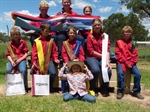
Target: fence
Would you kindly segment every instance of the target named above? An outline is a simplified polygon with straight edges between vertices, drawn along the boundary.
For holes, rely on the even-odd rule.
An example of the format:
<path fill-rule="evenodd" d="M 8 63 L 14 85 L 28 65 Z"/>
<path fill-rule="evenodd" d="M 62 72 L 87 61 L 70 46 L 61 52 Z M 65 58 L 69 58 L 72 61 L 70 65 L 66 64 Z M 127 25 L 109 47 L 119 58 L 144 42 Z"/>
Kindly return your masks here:
<path fill-rule="evenodd" d="M 150 62 L 150 41 L 137 41 L 137 45 L 138 51 L 139 61 L 143 61 Z M 111 49 L 114 53 L 115 51 L 115 43 L 111 43 Z"/>

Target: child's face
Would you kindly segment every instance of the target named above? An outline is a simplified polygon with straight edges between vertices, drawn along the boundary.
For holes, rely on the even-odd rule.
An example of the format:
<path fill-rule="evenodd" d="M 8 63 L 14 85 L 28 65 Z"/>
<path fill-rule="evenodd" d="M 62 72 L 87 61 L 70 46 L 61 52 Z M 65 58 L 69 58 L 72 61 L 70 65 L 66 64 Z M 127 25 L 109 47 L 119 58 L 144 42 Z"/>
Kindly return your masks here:
<path fill-rule="evenodd" d="M 12 39 L 16 41 L 18 41 L 20 37 L 20 32 L 12 32 L 11 35 Z"/>
<path fill-rule="evenodd" d="M 62 4 L 64 8 L 69 8 L 71 4 L 70 0 L 62 0 Z"/>
<path fill-rule="evenodd" d="M 97 33 L 101 31 L 100 30 L 102 26 L 100 22 L 99 21 L 95 21 L 93 24 L 93 31 Z"/>
<path fill-rule="evenodd" d="M 123 37 L 127 40 L 131 37 L 131 31 L 124 31 L 123 33 Z"/>
<path fill-rule="evenodd" d="M 68 33 L 69 38 L 70 40 L 74 40 L 76 35 L 76 32 L 71 29 L 70 29 Z"/>
<path fill-rule="evenodd" d="M 40 9 L 39 9 L 42 15 L 47 15 L 48 9 L 47 7 L 40 7 Z"/>
<path fill-rule="evenodd" d="M 46 37 L 49 36 L 50 29 L 48 28 L 43 29 L 45 30 L 41 30 L 42 37 Z"/>
<path fill-rule="evenodd" d="M 72 68 L 71 68 L 73 73 L 76 72 L 80 72 L 81 70 L 80 66 L 78 65 L 73 65 Z"/>
<path fill-rule="evenodd" d="M 88 8 L 87 7 L 84 11 L 84 15 L 91 15 L 92 13 L 90 9 Z"/>

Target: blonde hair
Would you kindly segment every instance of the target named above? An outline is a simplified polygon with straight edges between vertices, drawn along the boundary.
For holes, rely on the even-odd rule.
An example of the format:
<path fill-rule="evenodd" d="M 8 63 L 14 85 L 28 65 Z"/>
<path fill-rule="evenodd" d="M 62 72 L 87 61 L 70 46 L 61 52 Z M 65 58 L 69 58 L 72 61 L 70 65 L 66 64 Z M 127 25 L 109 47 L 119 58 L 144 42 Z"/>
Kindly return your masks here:
<path fill-rule="evenodd" d="M 39 5 L 39 10 L 41 7 L 48 8 L 49 8 L 49 5 L 47 1 L 43 0 L 41 0 L 40 4 Z"/>
<path fill-rule="evenodd" d="M 19 33 L 20 35 L 20 29 L 16 27 L 13 26 L 10 31 L 10 35 L 13 33 Z"/>
<path fill-rule="evenodd" d="M 133 33 L 133 31 L 131 27 L 129 26 L 124 26 L 122 30 L 122 34 L 123 33 L 126 31 L 131 31 L 129 32 Z"/>
<path fill-rule="evenodd" d="M 92 10 L 91 6 L 85 6 L 83 9 L 83 14 L 86 8 L 90 9 L 91 13 L 92 11 Z"/>

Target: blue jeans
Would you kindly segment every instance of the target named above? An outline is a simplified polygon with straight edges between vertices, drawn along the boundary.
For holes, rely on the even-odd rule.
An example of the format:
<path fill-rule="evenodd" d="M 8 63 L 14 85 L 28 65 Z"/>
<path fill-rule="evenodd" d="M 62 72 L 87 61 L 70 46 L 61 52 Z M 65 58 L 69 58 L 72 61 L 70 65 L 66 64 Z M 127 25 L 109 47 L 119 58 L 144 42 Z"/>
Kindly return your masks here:
<path fill-rule="evenodd" d="M 56 39 L 55 40 L 56 44 L 58 48 L 58 52 L 59 58 L 61 55 L 62 48 L 63 40 L 64 42 L 67 38 L 67 35 L 65 34 L 58 34 Z"/>
<path fill-rule="evenodd" d="M 53 61 L 50 61 L 48 69 L 50 77 L 50 91 L 52 89 L 53 85 L 56 75 L 57 74 L 55 65 Z"/>
<path fill-rule="evenodd" d="M 89 58 L 86 59 L 87 64 L 90 68 L 93 75 L 94 75 L 94 79 L 90 81 L 90 90 L 95 90 L 96 84 L 98 77 L 101 73 L 101 59 Z M 103 80 L 101 87 L 103 91 L 104 90 L 107 91 L 109 83 L 108 82 L 106 83 L 105 84 Z M 110 69 L 108 69 L 108 70 L 109 80 L 112 74 Z"/>
<path fill-rule="evenodd" d="M 61 80 L 61 89 L 63 93 L 67 91 L 69 91 L 69 85 L 67 80 Z M 68 69 L 65 69 L 64 72 L 65 75 L 68 71 Z M 63 64 L 64 66 L 64 63 Z"/>
<path fill-rule="evenodd" d="M 28 86 L 27 85 L 27 73 L 26 60 L 24 60 L 22 61 L 18 64 L 18 69 L 21 74 L 23 74 L 24 78 L 24 83 L 26 91 Z M 8 62 L 6 70 L 6 74 L 11 74 L 12 68 L 12 64 L 9 62 Z"/>
<path fill-rule="evenodd" d="M 140 82 L 141 76 L 139 71 L 136 65 L 132 65 L 134 66 L 130 69 L 132 74 L 134 77 L 134 83 L 133 92 L 138 93 L 140 93 L 141 89 L 140 86 Z M 117 92 L 119 93 L 124 91 L 124 80 L 125 74 L 122 69 L 122 64 L 118 64 L 118 88 Z"/>
<path fill-rule="evenodd" d="M 72 99 L 77 99 L 89 102 L 96 102 L 96 100 L 95 96 L 93 96 L 89 94 L 87 94 L 83 96 L 81 96 L 77 93 L 74 95 L 73 95 L 68 92 L 67 92 L 63 94 L 63 100 L 65 101 L 74 100 Z"/>

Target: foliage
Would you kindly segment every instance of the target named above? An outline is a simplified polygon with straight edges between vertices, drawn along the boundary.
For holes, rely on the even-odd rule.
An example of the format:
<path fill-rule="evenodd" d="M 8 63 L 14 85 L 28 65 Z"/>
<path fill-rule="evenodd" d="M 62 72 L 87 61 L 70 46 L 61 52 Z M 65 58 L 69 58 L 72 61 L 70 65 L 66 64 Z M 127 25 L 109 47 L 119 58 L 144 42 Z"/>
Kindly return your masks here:
<path fill-rule="evenodd" d="M 135 14 L 131 13 L 127 16 L 125 16 L 121 13 L 116 13 L 118 14 L 112 14 L 112 15 L 107 18 L 109 19 L 104 19 L 103 24 L 104 22 L 104 26 L 103 30 L 108 34 L 109 34 L 111 42 L 115 42 L 117 40 L 121 38 L 122 34 L 121 35 L 122 28 L 126 25 L 128 25 L 132 27 L 133 31 L 133 35 L 132 35 L 134 39 L 139 41 L 144 40 L 146 40 L 148 33 L 148 31 L 143 28 L 145 28 L 141 23 L 139 19 Z"/>
<path fill-rule="evenodd" d="M 139 14 L 140 19 L 141 18 L 150 17 L 150 0 L 120 0 L 120 4 L 125 4 L 126 5 L 128 9 L 130 9 L 135 13 Z"/>
<path fill-rule="evenodd" d="M 7 35 L 4 33 L 0 32 L 0 42 L 4 42 L 3 43 L 7 42 L 11 40 L 11 37 Z M 30 39 L 26 36 L 25 32 L 22 32 L 21 34 L 21 38 L 25 40 L 29 40 Z"/>

